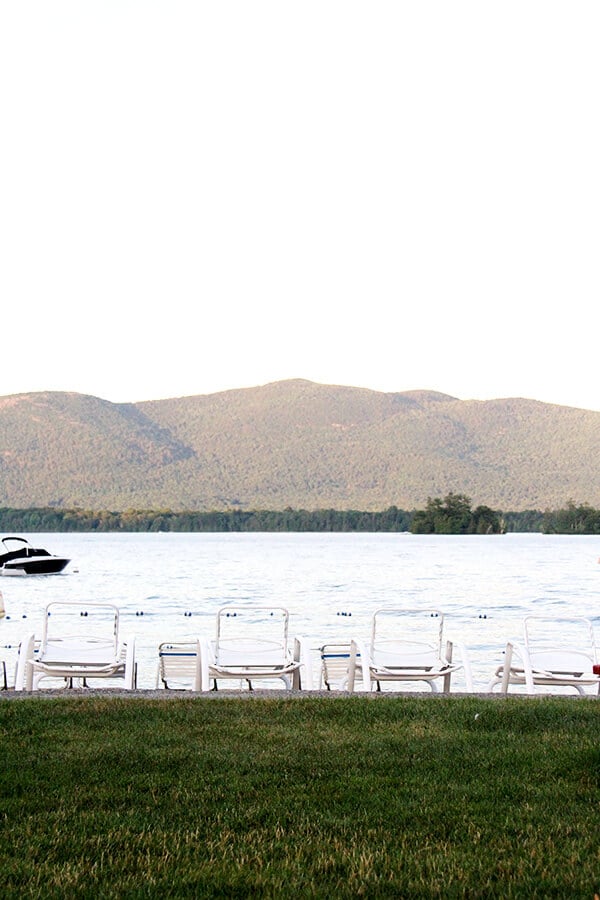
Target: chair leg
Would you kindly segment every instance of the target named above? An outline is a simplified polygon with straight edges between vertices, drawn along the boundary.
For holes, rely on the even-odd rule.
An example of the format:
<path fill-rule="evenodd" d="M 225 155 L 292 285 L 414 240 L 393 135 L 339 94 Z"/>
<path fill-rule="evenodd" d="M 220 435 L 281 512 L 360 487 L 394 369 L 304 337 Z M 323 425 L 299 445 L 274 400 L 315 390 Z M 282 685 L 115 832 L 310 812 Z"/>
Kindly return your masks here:
<path fill-rule="evenodd" d="M 34 678 L 33 665 L 31 661 L 27 661 L 25 665 L 25 691 L 33 691 L 33 686 Z"/>
<path fill-rule="evenodd" d="M 452 673 L 451 669 L 443 678 L 443 693 L 450 693 L 450 690 Z M 451 641 L 447 641 L 446 646 L 446 656 L 447 662 L 451 665 L 452 661 L 453 651 L 453 644 Z"/>
<path fill-rule="evenodd" d="M 292 690 L 301 690 L 302 686 L 302 682 L 300 670 L 300 666 L 292 672 L 291 687 Z M 298 638 L 294 638 L 293 661 L 300 664 L 302 657 L 302 647 Z M 306 681 L 309 682 L 309 674 L 307 669 L 307 676 Z"/>
<path fill-rule="evenodd" d="M 348 689 L 350 693 L 354 692 L 356 672 L 356 662 L 357 648 L 356 643 L 352 640 L 348 668 Z"/>
<path fill-rule="evenodd" d="M 508 643 L 506 647 L 505 654 L 504 665 L 502 674 L 501 693 L 506 695 L 508 693 L 508 689 L 510 682 L 510 674 L 512 662 L 513 647 L 511 643 Z"/>

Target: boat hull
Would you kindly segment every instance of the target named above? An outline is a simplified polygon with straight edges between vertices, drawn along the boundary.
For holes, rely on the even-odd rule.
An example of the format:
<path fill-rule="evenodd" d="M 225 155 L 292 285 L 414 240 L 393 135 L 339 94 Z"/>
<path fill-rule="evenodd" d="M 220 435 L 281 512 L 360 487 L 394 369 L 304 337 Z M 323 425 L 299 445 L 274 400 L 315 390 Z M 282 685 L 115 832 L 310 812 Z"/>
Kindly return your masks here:
<path fill-rule="evenodd" d="M 35 558 L 37 557 L 12 560 L 0 567 L 0 575 L 9 576 L 51 574 L 57 574 L 62 572 L 68 564 L 70 560 L 65 558 L 50 556 Z"/>
<path fill-rule="evenodd" d="M 0 575 L 6 576 L 58 574 L 64 570 L 71 559 L 54 555 L 42 548 L 33 547 L 25 538 L 14 536 L 7 536 L 2 539 L 2 544 L 5 550 L 0 556 Z"/>

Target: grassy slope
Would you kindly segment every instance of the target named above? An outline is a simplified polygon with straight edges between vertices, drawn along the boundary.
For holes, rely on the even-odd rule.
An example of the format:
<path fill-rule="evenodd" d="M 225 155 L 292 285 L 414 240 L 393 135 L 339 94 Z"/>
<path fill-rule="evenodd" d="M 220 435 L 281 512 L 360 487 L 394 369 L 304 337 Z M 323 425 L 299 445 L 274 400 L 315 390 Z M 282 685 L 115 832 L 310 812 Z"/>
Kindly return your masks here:
<path fill-rule="evenodd" d="M 597 832 L 600 762 L 597 703 L 593 700 L 382 697 L 195 699 L 164 700 L 89 697 L 29 698 L 0 702 L 1 796 L 0 890 L 3 896 L 90 897 L 196 896 L 201 897 L 549 897 L 592 898 L 600 886 L 600 858 Z"/>

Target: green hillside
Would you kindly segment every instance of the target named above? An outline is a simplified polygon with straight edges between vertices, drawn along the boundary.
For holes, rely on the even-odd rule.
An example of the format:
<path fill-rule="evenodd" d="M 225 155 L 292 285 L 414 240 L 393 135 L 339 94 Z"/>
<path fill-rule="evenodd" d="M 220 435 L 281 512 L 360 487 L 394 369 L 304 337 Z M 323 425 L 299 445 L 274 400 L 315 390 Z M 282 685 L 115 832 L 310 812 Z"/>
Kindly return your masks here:
<path fill-rule="evenodd" d="M 597 462 L 600 445 L 600 413 L 520 399 L 465 401 L 430 391 L 388 393 L 295 380 L 214 394 L 121 405 L 74 393 L 37 393 L 0 397 L 0 505 L 15 507 L 47 506 L 94 509 L 227 509 L 232 507 L 274 509 L 290 507 L 382 510 L 393 504 L 405 510 L 423 506 L 428 497 L 459 491 L 479 503 L 506 510 L 558 508 L 573 500 L 600 506 L 600 473 Z"/>

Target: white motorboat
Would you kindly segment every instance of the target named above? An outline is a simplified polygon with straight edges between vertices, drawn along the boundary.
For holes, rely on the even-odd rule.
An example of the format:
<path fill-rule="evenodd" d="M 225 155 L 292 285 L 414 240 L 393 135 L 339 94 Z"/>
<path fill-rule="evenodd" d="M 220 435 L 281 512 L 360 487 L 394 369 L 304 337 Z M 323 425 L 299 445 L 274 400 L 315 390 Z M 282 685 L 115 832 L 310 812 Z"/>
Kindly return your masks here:
<path fill-rule="evenodd" d="M 4 547 L 4 552 L 0 554 L 0 575 L 4 576 L 50 574 L 61 573 L 71 560 L 50 554 L 47 550 L 33 547 L 25 538 L 10 536 L 2 539 Z"/>

